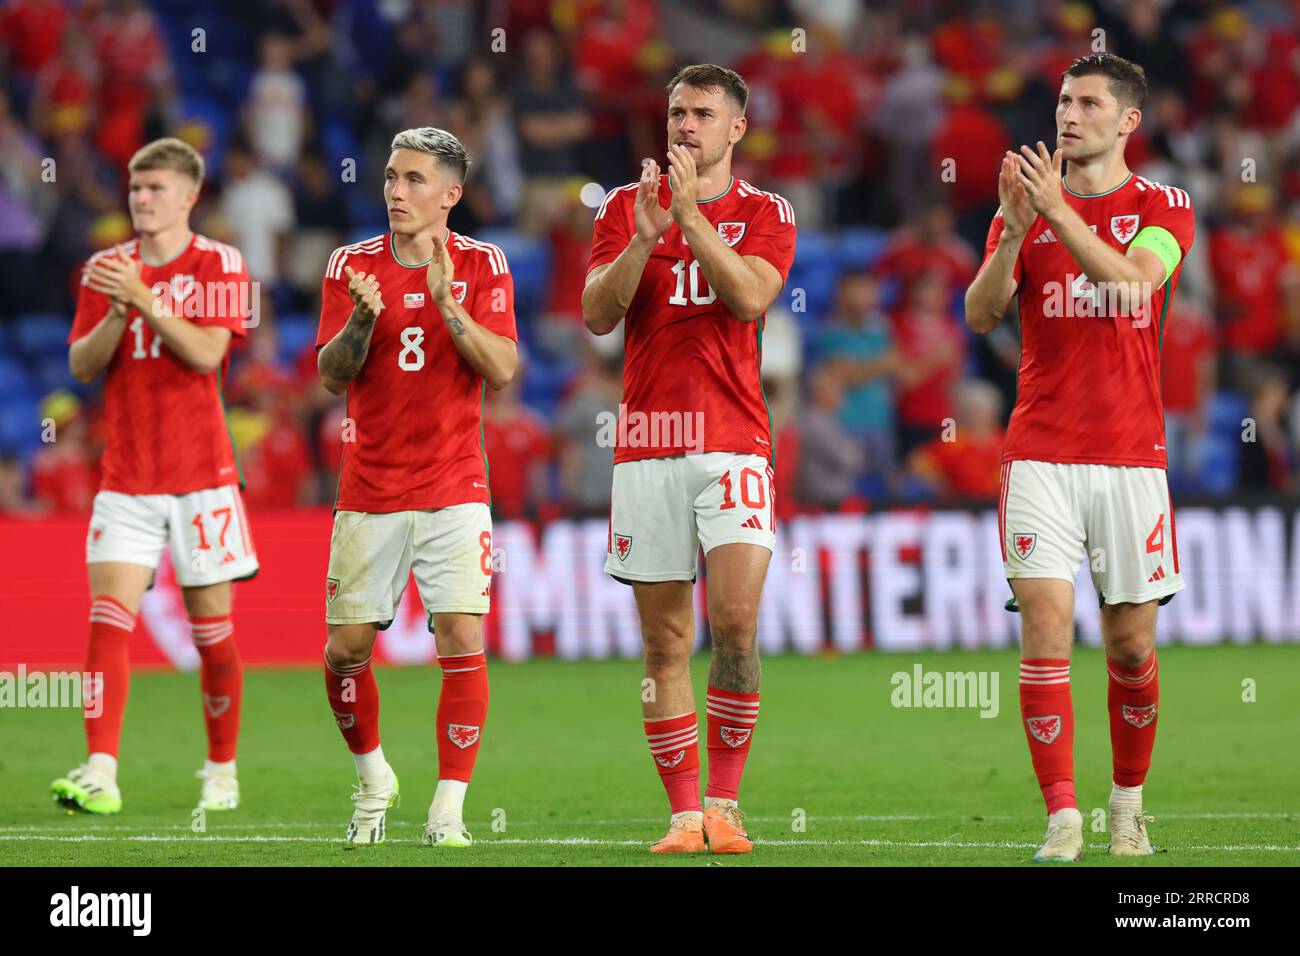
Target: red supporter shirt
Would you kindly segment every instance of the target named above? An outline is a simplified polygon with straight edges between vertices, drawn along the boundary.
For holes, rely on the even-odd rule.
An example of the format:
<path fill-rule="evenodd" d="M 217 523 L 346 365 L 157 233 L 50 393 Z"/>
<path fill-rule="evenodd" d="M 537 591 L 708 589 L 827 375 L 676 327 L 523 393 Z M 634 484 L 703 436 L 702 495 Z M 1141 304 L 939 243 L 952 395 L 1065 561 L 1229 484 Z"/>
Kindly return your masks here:
<path fill-rule="evenodd" d="M 1285 325 L 1282 286 L 1291 268 L 1287 250 L 1280 228 L 1270 227 L 1258 230 L 1241 231 L 1231 228 L 1213 229 L 1210 235 L 1210 262 L 1216 290 L 1217 310 L 1222 326 L 1222 341 L 1225 349 L 1263 356 L 1281 344 Z"/>
<path fill-rule="evenodd" d="M 1166 329 L 1162 350 L 1163 390 L 1163 404 L 1166 412 L 1194 413 L 1199 410 L 1205 398 L 1199 375 L 1200 364 L 1207 358 L 1214 355 L 1215 348 L 1212 321 L 1208 315 L 1180 308 L 1174 309 Z"/>
<path fill-rule="evenodd" d="M 1019 294 L 1022 352 L 1018 373 L 1017 401 L 1008 426 L 1003 461 L 1026 459 L 1063 463 L 1082 463 L 1166 468 L 1163 413 L 1161 402 L 1160 347 L 1167 310 L 1181 274 L 1182 262 L 1151 298 L 1142 317 L 1087 314 L 1100 311 L 1093 297 L 1094 287 L 1042 217 L 1037 217 L 1026 233 L 1013 271 Z M 1131 175 L 1123 184 L 1103 194 L 1079 197 L 1065 189 L 1064 198 L 1105 243 L 1123 253 L 1142 228 L 1160 225 L 1174 236 L 1185 260 L 1194 238 L 1194 218 L 1190 196 L 1183 190 Z M 984 262 L 992 255 L 1004 226 L 1000 209 L 990 226 Z"/>
<path fill-rule="evenodd" d="M 964 290 L 975 277 L 975 253 L 965 242 L 956 237 L 950 237 L 937 246 L 927 245 L 911 232 L 903 231 L 894 239 L 872 269 L 872 274 L 888 279 L 897 279 L 904 293 L 914 281 L 929 273 L 939 273 L 944 279 L 950 294 L 959 289 Z"/>
<path fill-rule="evenodd" d="M 527 510 L 533 489 L 533 477 L 536 466 L 548 462 L 550 455 L 550 436 L 543 420 L 530 409 L 521 406 L 507 419 L 486 417 L 484 423 L 484 437 L 490 465 L 490 483 L 494 510 L 503 517 L 520 518 Z"/>
<path fill-rule="evenodd" d="M 106 446 L 101 465 L 101 490 L 137 495 L 182 494 L 236 483 L 240 479 L 233 444 L 225 419 L 220 387 L 227 361 L 216 371 L 201 375 L 168 349 L 137 310 L 131 309 L 124 332 L 106 368 L 104 415 Z M 252 287 L 240 251 L 195 233 L 183 252 L 164 266 L 143 265 L 141 277 L 150 288 L 160 284 L 171 290 L 164 298 L 170 313 L 198 325 L 230 329 L 234 337 L 244 337 Z M 110 310 L 109 298 L 89 288 L 84 273 L 69 344 L 91 332 Z M 123 254 L 140 259 L 137 239 L 122 245 Z M 114 253 L 111 249 L 96 253 L 89 262 Z"/>
<path fill-rule="evenodd" d="M 738 321 L 712 289 L 675 222 L 654 247 L 626 315 L 624 383 L 627 428 L 619 427 L 614 462 L 680 455 L 690 451 L 723 451 L 772 457 L 771 421 L 760 380 L 761 340 L 764 318 L 750 324 Z M 796 230 L 792 208 L 786 199 L 734 178 L 723 196 L 699 203 L 699 209 L 740 256 L 757 256 L 772 264 L 785 282 L 794 256 Z M 587 271 L 618 258 L 635 233 L 634 210 L 636 182 L 610 191 L 596 218 L 593 247 Z M 688 441 L 686 432 L 702 415 L 704 442 Z M 660 178 L 659 202 L 667 208 L 672 198 L 666 175 Z M 647 423 L 642 431 L 646 441 L 626 441 L 635 438 L 638 421 Z M 674 428 L 650 427 L 664 421 L 680 423 Z"/>
<path fill-rule="evenodd" d="M 396 258 L 390 234 L 386 234 L 338 249 L 331 255 L 323 284 L 321 317 L 316 346 L 323 347 L 345 326 L 353 310 L 345 268 L 377 276 L 384 307 L 376 321 L 367 358 L 347 390 L 347 415 L 355 424 L 355 441 L 344 440 L 336 510 L 376 513 L 436 509 L 464 503 L 490 502 L 481 432 L 485 382 L 461 356 L 427 287 L 426 264 L 407 265 Z M 453 266 L 452 292 L 471 317 L 490 331 L 516 341 L 513 282 L 501 249 L 448 231 L 447 244 Z"/>
<path fill-rule="evenodd" d="M 992 500 L 998 496 L 1001 482 L 1001 455 L 1004 436 L 1000 427 L 983 440 L 977 441 L 964 437 L 959 429 L 955 441 L 946 442 L 939 437 L 922 446 L 921 452 L 930 458 L 945 480 L 948 493 L 954 496 Z"/>
<path fill-rule="evenodd" d="M 952 360 L 936 368 L 925 378 L 908 387 L 897 385 L 896 400 L 899 420 L 906 426 L 940 429 L 944 420 L 952 416 L 954 407 L 953 391 L 961 376 L 964 340 L 954 320 L 944 313 L 930 313 L 904 310 L 895 316 L 892 323 L 895 345 L 903 360 L 919 364 L 941 347 L 951 351 Z"/>

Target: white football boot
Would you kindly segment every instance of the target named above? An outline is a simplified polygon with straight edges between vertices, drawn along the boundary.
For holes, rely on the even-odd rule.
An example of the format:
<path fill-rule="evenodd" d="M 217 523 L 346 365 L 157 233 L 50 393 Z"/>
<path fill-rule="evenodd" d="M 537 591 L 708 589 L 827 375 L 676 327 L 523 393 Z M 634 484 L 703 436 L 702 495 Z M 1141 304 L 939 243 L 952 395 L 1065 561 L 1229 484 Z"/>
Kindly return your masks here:
<path fill-rule="evenodd" d="M 435 813 L 431 809 L 429 817 L 423 829 L 422 841 L 424 845 L 447 847 L 468 847 L 472 845 L 472 837 L 466 829 L 460 816 L 446 810 Z"/>
<path fill-rule="evenodd" d="M 196 772 L 196 776 L 203 781 L 198 807 L 206 811 L 235 810 L 239 803 L 239 786 L 234 767 L 217 769 L 206 767 Z"/>
<path fill-rule="evenodd" d="M 357 785 L 351 799 L 357 805 L 345 835 L 345 848 L 353 849 L 359 846 L 383 843 L 385 839 L 386 810 L 397 806 L 400 800 L 398 779 L 391 767 L 387 767 L 388 779 L 385 783 L 373 786 Z"/>
<path fill-rule="evenodd" d="M 120 812 L 122 805 L 122 798 L 114 776 L 96 769 L 87 761 L 50 785 L 53 799 L 71 813 L 78 810 L 94 814 L 114 814 Z"/>
<path fill-rule="evenodd" d="M 1113 786 L 1109 804 L 1109 814 L 1111 837 L 1109 853 L 1116 856 L 1146 856 L 1154 853 L 1147 834 L 1146 823 L 1155 819 L 1142 810 L 1141 788 L 1123 788 Z"/>
<path fill-rule="evenodd" d="M 1081 814 L 1077 808 L 1067 807 L 1048 816 L 1048 827 L 1043 845 L 1034 857 L 1034 862 L 1072 862 L 1081 859 L 1083 850 L 1083 824 Z"/>

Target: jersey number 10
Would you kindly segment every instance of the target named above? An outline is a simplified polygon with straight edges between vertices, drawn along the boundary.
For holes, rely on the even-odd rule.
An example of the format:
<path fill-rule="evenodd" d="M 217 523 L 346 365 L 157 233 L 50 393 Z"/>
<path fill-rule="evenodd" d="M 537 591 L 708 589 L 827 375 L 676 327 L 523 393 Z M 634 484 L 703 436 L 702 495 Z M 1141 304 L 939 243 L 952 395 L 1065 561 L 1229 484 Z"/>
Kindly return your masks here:
<path fill-rule="evenodd" d="M 709 287 L 707 278 L 701 279 L 698 260 L 692 260 L 689 267 L 690 279 L 690 298 L 689 302 L 698 305 L 707 305 L 713 303 L 716 299 L 716 292 Z M 668 303 L 674 305 L 687 305 L 688 301 L 685 295 L 687 265 L 685 260 L 678 259 L 672 270 L 676 278 L 676 286 L 674 294 L 668 299 Z M 700 290 L 702 284 L 707 295 L 701 295 Z"/>

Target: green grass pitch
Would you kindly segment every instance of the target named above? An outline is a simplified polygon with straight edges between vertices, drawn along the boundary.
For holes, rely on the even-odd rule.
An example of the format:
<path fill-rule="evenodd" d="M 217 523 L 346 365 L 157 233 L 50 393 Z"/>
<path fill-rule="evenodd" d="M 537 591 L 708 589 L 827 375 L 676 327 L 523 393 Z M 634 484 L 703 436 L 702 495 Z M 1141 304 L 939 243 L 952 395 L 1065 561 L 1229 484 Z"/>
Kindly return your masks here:
<path fill-rule="evenodd" d="M 640 664 L 636 661 L 491 663 L 492 705 L 465 814 L 477 845 L 461 851 L 423 847 L 418 838 L 434 785 L 437 668 L 390 668 L 379 671 L 384 748 L 402 781 L 403 804 L 390 812 L 387 844 L 346 852 L 340 841 L 351 812 L 352 762 L 332 720 L 315 670 L 258 670 L 247 673 L 239 766 L 243 804 L 236 812 L 208 815 L 204 834 L 191 831 L 204 741 L 196 674 L 134 674 L 119 771 L 124 811 L 107 818 L 68 815 L 49 800 L 48 783 L 80 761 L 83 738 L 75 710 L 0 710 L 0 865 L 676 865 L 1028 865 L 1046 826 L 1019 721 L 1015 651 L 771 658 L 764 662 L 762 711 L 741 795 L 757 845 L 750 857 L 652 857 L 645 848 L 666 828 L 667 806 L 639 729 Z M 1161 649 L 1161 712 L 1154 764 L 1145 789 L 1155 856 L 1121 865 L 1295 865 L 1300 859 L 1300 705 L 1300 648 L 1254 645 Z M 1105 805 L 1111 782 L 1105 671 L 1100 651 L 1076 648 L 1073 671 L 1077 790 L 1086 826 Z M 895 709 L 890 676 L 919 662 L 928 670 L 998 672 L 1001 713 L 988 720 L 972 709 Z M 1088 829 L 1084 865 L 1110 865 L 1104 832 Z M 695 659 L 697 702 L 702 701 L 708 657 Z M 1256 681 L 1256 702 L 1242 701 L 1244 679 Z"/>

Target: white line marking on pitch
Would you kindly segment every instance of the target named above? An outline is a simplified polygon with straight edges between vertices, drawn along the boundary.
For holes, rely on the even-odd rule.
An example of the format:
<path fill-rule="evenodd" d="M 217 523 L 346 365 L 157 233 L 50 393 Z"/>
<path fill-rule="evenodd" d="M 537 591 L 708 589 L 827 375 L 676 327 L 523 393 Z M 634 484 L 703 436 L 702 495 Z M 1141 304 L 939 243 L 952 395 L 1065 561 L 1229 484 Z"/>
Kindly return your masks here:
<path fill-rule="evenodd" d="M 933 821 L 966 822 L 1040 820 L 1042 814 L 1020 815 L 977 814 L 973 815 L 919 815 L 886 814 L 882 815 L 808 816 L 807 823 L 830 822 L 928 822 Z M 123 832 L 152 833 L 160 831 L 191 830 L 191 824 L 155 825 L 97 825 L 88 822 L 84 825 L 22 825 L 0 826 L 0 834 L 43 833 Z M 340 821 L 324 822 L 268 822 L 255 823 L 225 823 L 209 828 L 214 831 L 265 830 L 334 829 L 344 826 Z M 1157 822 L 1162 819 L 1211 820 L 1218 819 L 1300 819 L 1300 811 L 1289 813 L 1176 813 L 1154 814 Z M 569 824 L 574 827 L 591 826 L 628 826 L 662 824 L 662 817 L 597 820 L 574 820 Z M 558 821 L 509 820 L 511 827 L 556 826 Z M 789 823 L 790 817 L 746 817 L 753 823 Z M 387 823 L 389 828 L 423 826 L 413 821 L 392 820 Z"/>
<path fill-rule="evenodd" d="M 207 843 L 313 843 L 342 845 L 342 840 L 336 838 L 272 836 L 143 835 L 110 837 L 84 834 L 75 836 L 22 834 L 14 834 L 7 837 L 9 841 L 78 843 L 82 842 Z M 1032 849 L 1040 844 L 1005 841 L 982 842 L 945 840 L 929 841 L 911 841 L 876 839 L 854 840 L 772 840 L 756 839 L 756 845 L 768 847 L 801 847 L 824 846 L 904 848 L 1009 849 Z M 634 846 L 646 846 L 646 840 L 615 840 L 592 838 L 572 837 L 568 838 L 515 838 L 481 839 L 479 845 Z M 1286 846 L 1270 844 L 1244 845 L 1174 845 L 1169 849 L 1189 851 L 1261 852 L 1300 852 L 1300 846 Z M 1101 850 L 1107 847 L 1106 843 L 1089 844 L 1090 849 Z M 396 840 L 392 843 L 411 843 L 415 841 Z"/>

